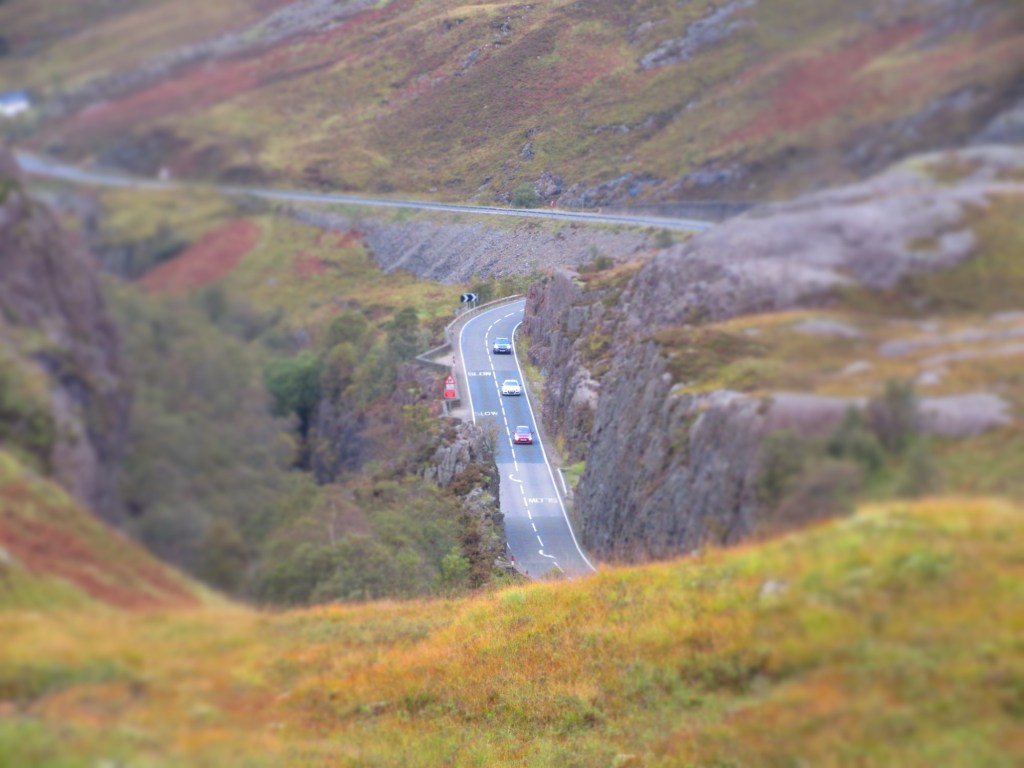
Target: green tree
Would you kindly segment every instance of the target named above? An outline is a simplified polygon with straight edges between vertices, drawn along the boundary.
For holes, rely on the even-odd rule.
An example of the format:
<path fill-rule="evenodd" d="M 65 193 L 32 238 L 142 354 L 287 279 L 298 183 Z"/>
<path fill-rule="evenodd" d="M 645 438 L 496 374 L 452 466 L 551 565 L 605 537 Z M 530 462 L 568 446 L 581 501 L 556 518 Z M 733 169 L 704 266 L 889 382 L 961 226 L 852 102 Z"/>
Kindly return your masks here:
<path fill-rule="evenodd" d="M 229 592 L 237 591 L 243 580 L 248 560 L 248 551 L 242 536 L 231 522 L 222 518 L 214 519 L 208 528 L 201 547 L 199 574 L 206 582 Z"/>
<path fill-rule="evenodd" d="M 321 368 L 321 391 L 324 396 L 330 398 L 336 398 L 341 395 L 350 384 L 359 364 L 359 356 L 353 343 L 345 341 L 337 344 L 327 352 L 322 361 Z"/>
<path fill-rule="evenodd" d="M 467 585 L 470 569 L 470 561 L 455 548 L 442 558 L 440 569 L 442 587 L 452 591 L 462 590 Z"/>
<path fill-rule="evenodd" d="M 278 358 L 270 361 L 264 369 L 264 383 L 272 398 L 272 413 L 277 416 L 284 416 L 294 413 L 299 420 L 299 432 L 305 438 L 308 434 L 314 412 L 320 397 L 320 385 L 321 361 L 317 355 L 309 351 L 305 351 L 292 358 Z"/>
<path fill-rule="evenodd" d="M 394 358 L 399 361 L 411 359 L 420 351 L 419 326 L 419 319 L 417 310 L 413 307 L 405 307 L 397 313 L 388 328 L 388 344 L 389 350 Z"/>
<path fill-rule="evenodd" d="M 851 458 L 861 464 L 869 475 L 880 470 L 884 461 L 884 451 L 876 435 L 869 429 L 862 412 L 856 408 L 849 408 L 843 420 L 830 437 L 826 447 L 830 456 L 837 459 Z"/>
<path fill-rule="evenodd" d="M 361 345 L 365 338 L 370 325 L 363 315 L 353 310 L 346 310 L 330 321 L 324 334 L 323 345 L 324 349 L 330 349 L 341 343 L 349 343 L 357 347 Z"/>

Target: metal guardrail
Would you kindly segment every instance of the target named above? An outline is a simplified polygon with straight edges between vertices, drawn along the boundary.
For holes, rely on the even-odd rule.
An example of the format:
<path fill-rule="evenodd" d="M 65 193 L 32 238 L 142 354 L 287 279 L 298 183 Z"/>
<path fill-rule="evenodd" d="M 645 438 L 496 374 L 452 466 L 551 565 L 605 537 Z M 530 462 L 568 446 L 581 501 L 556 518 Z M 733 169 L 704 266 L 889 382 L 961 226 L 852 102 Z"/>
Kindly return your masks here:
<path fill-rule="evenodd" d="M 471 308 L 466 311 L 461 313 L 445 327 L 445 334 L 449 344 L 451 343 L 451 333 L 456 325 L 467 320 L 476 313 L 486 308 L 499 305 L 503 303 L 510 303 L 525 297 L 523 294 L 514 294 L 514 295 L 489 301 Z"/>
<path fill-rule="evenodd" d="M 516 294 L 511 296 L 499 298 L 476 306 L 458 314 L 454 319 L 445 326 L 444 333 L 446 341 L 442 344 L 424 352 L 414 358 L 416 362 L 431 368 L 453 373 L 457 379 L 457 390 L 461 395 L 453 401 L 444 401 L 452 405 L 460 405 L 462 401 L 461 393 L 465 392 L 468 384 L 463 367 L 458 365 L 457 346 L 454 339 L 455 331 L 460 325 L 466 322 L 484 309 L 519 300 L 523 298 L 524 294 Z M 433 359 L 447 351 L 452 351 L 452 363 L 450 364 Z"/>

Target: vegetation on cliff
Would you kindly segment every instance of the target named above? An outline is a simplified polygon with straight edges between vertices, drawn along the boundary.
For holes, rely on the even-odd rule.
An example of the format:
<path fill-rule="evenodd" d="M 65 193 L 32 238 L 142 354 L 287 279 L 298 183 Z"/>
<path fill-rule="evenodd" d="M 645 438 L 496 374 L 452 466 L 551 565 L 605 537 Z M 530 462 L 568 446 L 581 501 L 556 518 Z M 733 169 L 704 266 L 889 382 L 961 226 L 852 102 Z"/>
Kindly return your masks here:
<path fill-rule="evenodd" d="M 179 253 L 148 268 L 137 286 L 108 279 L 109 295 L 125 335 L 137 397 L 124 492 L 132 515 L 128 527 L 156 553 L 223 590 L 258 601 L 289 604 L 445 593 L 481 583 L 479 570 L 468 569 L 481 555 L 467 534 L 473 528 L 456 494 L 420 477 L 443 433 L 433 373 L 421 374 L 407 362 L 433 343 L 457 290 L 417 281 L 404 274 L 385 276 L 369 259 L 358 232 L 317 230 L 267 210 L 245 218 L 209 199 L 190 209 L 171 194 L 161 195 L 171 208 L 137 206 L 132 230 L 121 229 L 130 203 L 117 193 L 104 202 L 119 206 L 119 213 L 92 235 L 98 242 L 139 243 L 176 220 L 208 222 Z M 458 491 L 490 486 L 488 471 Z M 216 235 L 243 228 L 251 232 L 241 239 Z"/>

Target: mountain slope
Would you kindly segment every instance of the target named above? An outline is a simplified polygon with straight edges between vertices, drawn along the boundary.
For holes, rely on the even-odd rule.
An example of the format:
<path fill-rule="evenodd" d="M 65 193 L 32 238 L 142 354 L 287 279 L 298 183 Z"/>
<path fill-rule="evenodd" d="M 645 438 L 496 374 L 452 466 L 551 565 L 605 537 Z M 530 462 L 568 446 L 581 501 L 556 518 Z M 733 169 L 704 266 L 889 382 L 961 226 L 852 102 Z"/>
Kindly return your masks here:
<path fill-rule="evenodd" d="M 182 14 L 179 2 L 126 3 L 75 34 L 57 34 L 35 14 L 21 20 L 31 0 L 11 0 L 0 7 L 0 26 L 15 29 L 6 63 L 0 59 L 0 81 L 7 87 L 31 87 L 41 99 L 43 118 L 30 140 L 35 147 L 77 159 L 89 154 L 136 171 L 263 181 L 300 186 L 506 201 L 524 181 L 567 206 L 588 206 L 723 197 L 762 199 L 864 175 L 914 151 L 960 145 L 1019 104 L 1024 60 L 1024 18 L 1019 4 L 997 0 L 914 0 L 898 4 L 773 0 L 683 3 L 646 0 L 495 6 L 440 0 L 371 4 L 360 2 L 233 3 L 219 11 L 195 2 Z"/>

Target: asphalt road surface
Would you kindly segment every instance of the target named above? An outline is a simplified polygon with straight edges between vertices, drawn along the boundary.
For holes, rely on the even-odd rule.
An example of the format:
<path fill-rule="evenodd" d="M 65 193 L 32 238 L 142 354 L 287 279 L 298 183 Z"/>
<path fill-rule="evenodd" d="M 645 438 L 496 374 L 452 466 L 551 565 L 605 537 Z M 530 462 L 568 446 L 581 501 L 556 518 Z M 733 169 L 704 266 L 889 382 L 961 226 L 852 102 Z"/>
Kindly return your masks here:
<path fill-rule="evenodd" d="M 517 355 L 492 354 L 492 344 L 496 337 L 512 338 L 523 317 L 525 299 L 481 312 L 463 325 L 459 338 L 460 356 L 468 384 L 468 399 L 475 423 L 484 426 L 491 422 L 497 431 L 496 462 L 500 477 L 500 494 L 509 551 L 519 569 L 533 578 L 541 578 L 553 569 L 571 577 L 586 575 L 596 570 L 579 546 L 567 516 L 555 475 L 546 457 Z M 531 445 L 514 445 L 511 435 L 520 424 L 533 428 L 535 442 Z M 522 396 L 501 396 L 500 389 L 502 380 L 517 379 L 523 386 Z"/>
<path fill-rule="evenodd" d="M 621 224 L 693 232 L 706 231 L 714 226 L 713 222 L 652 216 L 573 211 L 564 211 L 556 209 L 524 209 L 439 203 L 435 202 L 372 197 L 241 186 L 220 185 L 215 188 L 225 194 L 236 196 L 252 196 L 279 201 L 427 210 L 479 215 L 550 219 L 583 223 Z M 21 167 L 26 173 L 89 185 L 161 190 L 186 187 L 186 183 L 171 180 L 134 177 L 103 169 L 86 169 L 66 164 L 35 154 L 18 151 L 15 154 Z"/>

